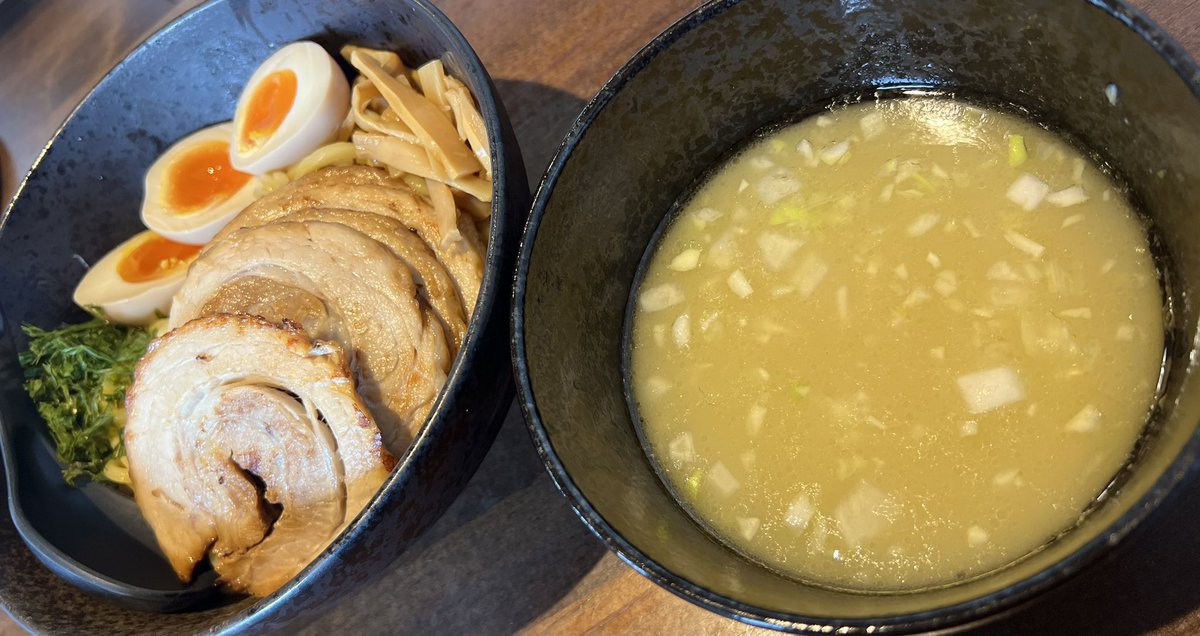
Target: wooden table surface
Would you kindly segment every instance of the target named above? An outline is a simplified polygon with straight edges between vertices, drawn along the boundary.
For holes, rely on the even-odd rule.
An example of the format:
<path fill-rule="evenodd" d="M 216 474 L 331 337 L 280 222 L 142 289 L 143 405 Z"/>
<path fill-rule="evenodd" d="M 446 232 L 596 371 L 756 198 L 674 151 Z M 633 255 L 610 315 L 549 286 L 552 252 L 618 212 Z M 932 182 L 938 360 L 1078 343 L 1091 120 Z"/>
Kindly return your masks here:
<path fill-rule="evenodd" d="M 513 410 L 482 469 L 448 513 L 370 590 L 332 604 L 304 633 L 528 634 L 750 634 L 764 631 L 708 613 L 660 589 L 623 564 L 586 530 L 554 487 L 533 450 L 519 413 Z M 516 130 L 532 180 L 540 177 L 558 143 L 587 99 L 645 42 L 692 8 L 697 0 L 607 0 L 600 2 L 553 0 L 440 0 L 439 4 L 471 42 L 495 79 Z M 146 36 L 193 5 L 198 0 L 6 0 L 0 3 L 0 132 L 0 201 L 7 201 L 44 144 L 85 92 L 116 62 Z M 1200 484 L 1185 489 L 1113 555 L 1071 581 L 983 629 L 980 633 L 1117 634 L 1150 633 L 1176 635 L 1200 633 Z M 1200 0 L 1132 0 L 1184 44 L 1194 57 L 1200 57 Z M 0 613 L 0 636 L 24 633 Z"/>

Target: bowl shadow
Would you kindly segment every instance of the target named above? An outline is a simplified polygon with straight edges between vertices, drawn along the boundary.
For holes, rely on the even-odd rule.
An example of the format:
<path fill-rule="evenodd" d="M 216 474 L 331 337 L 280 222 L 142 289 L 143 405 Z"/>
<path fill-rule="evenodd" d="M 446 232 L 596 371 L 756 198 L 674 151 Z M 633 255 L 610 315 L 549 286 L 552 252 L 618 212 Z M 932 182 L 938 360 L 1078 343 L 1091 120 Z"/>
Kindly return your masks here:
<path fill-rule="evenodd" d="M 508 79 L 497 79 L 494 83 L 510 117 L 524 157 L 526 172 L 531 180 L 531 191 L 534 190 L 570 127 L 586 103 L 583 99 L 561 90 L 536 82 Z"/>
<path fill-rule="evenodd" d="M 596 565 L 607 549 L 594 539 L 553 485 L 531 443 L 518 408 L 511 409 L 492 449 L 470 484 L 441 519 L 370 588 L 343 600 L 326 614 L 306 626 L 302 634 L 354 633 L 358 634 L 389 633 L 436 635 L 511 633 L 545 613 Z"/>

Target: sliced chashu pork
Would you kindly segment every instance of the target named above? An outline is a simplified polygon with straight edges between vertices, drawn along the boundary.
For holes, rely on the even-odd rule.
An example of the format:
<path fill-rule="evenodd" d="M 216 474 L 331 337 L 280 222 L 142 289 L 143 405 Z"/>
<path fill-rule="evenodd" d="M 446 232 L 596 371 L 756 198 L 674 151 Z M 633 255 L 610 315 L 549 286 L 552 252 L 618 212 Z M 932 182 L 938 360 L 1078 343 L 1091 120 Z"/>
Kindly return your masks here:
<path fill-rule="evenodd" d="M 356 393 L 345 355 L 337 344 L 313 341 L 298 328 L 244 315 L 215 315 L 190 322 L 154 341 L 137 367 L 127 398 L 128 417 L 124 434 L 135 499 L 177 575 L 187 582 L 198 562 L 208 555 L 216 572 L 233 588 L 260 596 L 271 593 L 305 567 L 369 501 L 395 464 L 367 410 Z"/>
<path fill-rule="evenodd" d="M 410 267 L 415 280 L 422 290 L 422 295 L 438 315 L 452 340 L 455 352 L 461 347 L 469 317 L 465 313 L 454 283 L 446 269 L 430 250 L 428 246 L 396 219 L 359 211 L 328 208 L 308 208 L 291 212 L 280 217 L 275 221 L 321 221 L 342 224 L 360 232 L 386 246 Z"/>
<path fill-rule="evenodd" d="M 458 214 L 458 233 L 453 237 L 446 236 L 440 231 L 430 206 L 400 182 L 387 179 L 384 170 L 360 166 L 354 171 L 347 167 L 340 169 L 353 180 L 349 183 L 341 183 L 320 171 L 297 180 L 257 200 L 240 213 L 214 238 L 213 243 L 218 243 L 236 230 L 270 223 L 290 213 L 305 209 L 346 209 L 375 214 L 395 219 L 414 232 L 426 243 L 454 280 L 467 317 L 473 312 L 482 279 L 483 266 L 481 242 L 472 220 L 465 215 Z"/>
<path fill-rule="evenodd" d="M 416 283 L 420 286 L 422 298 L 433 308 L 450 338 L 453 354 L 461 346 L 466 332 L 467 320 L 454 283 L 445 269 L 421 240 L 394 219 L 373 214 L 349 210 L 308 208 L 287 214 L 274 221 L 321 221 L 341 224 L 356 230 L 387 247 L 409 267 Z M 304 325 L 308 330 L 329 331 L 309 321 L 316 316 L 320 300 L 290 286 L 275 284 L 256 277 L 251 279 L 242 279 L 222 289 L 222 293 L 209 299 L 199 313 L 237 312 L 264 315 L 263 307 L 304 304 L 313 306 L 293 315 L 292 319 Z M 281 301 L 280 294 L 286 294 L 287 298 Z"/>
<path fill-rule="evenodd" d="M 291 320 L 303 326 L 312 337 L 339 342 L 350 352 L 359 382 L 358 389 L 380 425 L 387 447 L 399 455 L 418 431 L 446 377 L 452 358 L 441 323 L 431 310 L 419 303 L 410 269 L 390 249 L 358 231 L 336 222 L 278 222 L 239 230 L 210 245 L 192 265 L 183 286 L 174 297 L 169 324 L 172 328 L 219 308 L 223 310 L 253 311 L 273 321 Z M 249 289 L 268 290 L 249 307 L 239 308 L 236 302 L 222 302 L 220 296 L 227 294 L 246 299 Z"/>
<path fill-rule="evenodd" d="M 402 177 L 393 177 L 385 170 L 375 168 L 368 166 L 354 164 L 343 166 L 330 166 L 309 173 L 260 198 L 268 198 L 279 195 L 282 190 L 297 184 L 317 185 L 321 184 L 366 185 L 385 185 L 394 187 L 407 188 Z"/>
<path fill-rule="evenodd" d="M 241 313 L 260 316 L 271 316 L 283 313 L 290 315 L 289 320 L 303 328 L 306 333 L 333 333 L 335 328 L 333 324 L 334 317 L 329 314 L 329 308 L 321 298 L 297 286 L 272 279 L 255 276 L 243 276 L 229 282 L 221 287 L 219 292 L 209 296 L 195 315 L 202 316 L 224 313 Z"/>

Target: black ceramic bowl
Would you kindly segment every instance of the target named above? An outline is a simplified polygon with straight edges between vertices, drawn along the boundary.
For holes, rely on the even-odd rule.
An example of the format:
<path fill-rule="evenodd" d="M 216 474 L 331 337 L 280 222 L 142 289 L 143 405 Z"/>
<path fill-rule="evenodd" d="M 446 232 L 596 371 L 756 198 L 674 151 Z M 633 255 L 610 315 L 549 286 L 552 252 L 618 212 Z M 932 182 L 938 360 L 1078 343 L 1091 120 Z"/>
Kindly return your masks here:
<path fill-rule="evenodd" d="M 518 387 L 533 437 L 554 479 L 587 525 L 636 570 L 689 601 L 736 619 L 766 627 L 816 633 L 908 632 L 945 627 L 979 619 L 1036 594 L 1093 561 L 1129 533 L 1181 479 L 1200 449 L 1200 392 L 1195 364 L 1200 274 L 1200 234 L 1195 231 L 1196 205 L 1200 199 L 1200 71 L 1177 44 L 1121 0 L 810 0 L 720 0 L 685 17 L 639 52 L 590 103 L 564 142 L 540 186 L 521 250 L 514 296 L 513 341 Z M 1169 372 L 1166 389 L 1128 471 L 1097 509 L 1072 531 L 1013 566 L 953 587 L 909 594 L 871 595 L 832 591 L 785 579 L 742 557 L 707 535 L 667 493 L 640 446 L 622 388 L 622 324 L 638 264 L 665 214 L 706 170 L 762 127 L 816 111 L 833 100 L 903 87 L 921 87 L 1018 106 L 1051 127 L 1076 138 L 1128 182 L 1135 202 L 1163 243 L 1175 316 L 1168 333 Z M 1114 106 L 1104 92 L 1115 83 L 1119 97 Z"/>
<path fill-rule="evenodd" d="M 0 602 L 16 620 L 31 630 L 78 634 L 157 633 L 261 629 L 291 625 L 327 601 L 362 586 L 394 560 L 445 509 L 470 478 L 493 441 L 513 394 L 505 331 L 513 261 L 529 195 L 518 146 L 486 70 L 453 23 L 425 0 L 214 1 L 188 14 L 145 42 L 98 84 L 64 124 L 20 188 L 0 225 L 0 424 L 11 521 L 0 519 Z M 426 425 L 376 497 L 336 541 L 297 578 L 270 597 L 258 601 L 216 594 L 188 607 L 197 598 L 175 580 L 129 498 L 103 486 L 65 487 L 42 423 L 24 392 L 16 355 L 26 344 L 18 326 L 25 321 L 47 328 L 87 318 L 71 304 L 71 292 L 84 271 L 75 254 L 90 263 L 140 228 L 139 215 L 143 174 L 153 159 L 173 141 L 198 128 L 231 118 L 238 92 L 257 64 L 280 44 L 311 38 L 335 54 L 342 44 L 353 43 L 396 50 L 412 65 L 437 57 L 474 92 L 488 130 L 495 164 L 494 203 L 483 288 L 462 349 Z M 146 609 L 187 611 L 153 614 Z"/>

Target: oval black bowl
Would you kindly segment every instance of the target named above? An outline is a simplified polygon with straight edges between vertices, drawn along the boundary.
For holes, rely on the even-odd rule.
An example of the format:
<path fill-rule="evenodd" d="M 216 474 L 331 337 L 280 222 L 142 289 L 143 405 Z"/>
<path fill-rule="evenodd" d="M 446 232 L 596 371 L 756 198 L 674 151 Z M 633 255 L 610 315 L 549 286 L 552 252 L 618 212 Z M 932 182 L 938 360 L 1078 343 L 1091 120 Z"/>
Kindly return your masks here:
<path fill-rule="evenodd" d="M 726 616 L 764 627 L 811 633 L 891 633 L 941 629 L 984 619 L 1072 575 L 1119 543 L 1180 482 L 1200 451 L 1200 386 L 1195 363 L 1200 277 L 1200 234 L 1195 231 L 1196 204 L 1200 201 L 1200 70 L 1178 45 L 1121 0 L 812 0 L 719 0 L 689 14 L 645 47 L 591 101 L 561 146 L 537 193 L 518 262 L 512 339 L 520 398 L 535 442 L 555 482 L 590 529 L 632 567 L 677 595 Z M 667 493 L 640 446 L 624 395 L 620 362 L 625 308 L 641 257 L 663 217 L 696 179 L 756 131 L 777 122 L 812 113 L 834 99 L 867 95 L 878 88 L 929 87 L 1013 104 L 1081 142 L 1126 179 L 1162 244 L 1175 307 L 1165 394 L 1127 472 L 1094 512 L 1070 532 L 1012 567 L 952 587 L 909 594 L 873 595 L 824 590 L 776 575 L 711 539 Z M 1114 82 L 1120 99 L 1111 105 L 1104 90 Z"/>
<path fill-rule="evenodd" d="M 425 0 L 339 0 L 330 2 L 214 0 L 184 16 L 150 38 L 108 74 L 80 104 L 47 147 L 0 220 L 0 430 L 11 521 L 0 519 L 0 603 L 19 622 L 33 631 L 105 634 L 240 630 L 287 626 L 335 597 L 361 587 L 379 573 L 446 508 L 470 478 L 493 441 L 512 397 L 511 372 L 505 337 L 513 260 L 529 197 L 520 151 L 488 74 L 462 35 L 445 16 Z M 84 271 L 77 255 L 89 263 L 141 228 L 138 216 L 144 170 L 165 147 L 192 130 L 231 118 L 236 97 L 255 66 L 280 44 L 311 38 L 335 54 L 342 44 L 353 43 L 398 50 L 411 65 L 437 57 L 475 93 L 488 130 L 495 164 L 494 203 L 483 288 L 462 349 L 426 425 L 376 497 L 350 527 L 297 578 L 270 597 L 258 601 L 211 592 L 212 574 L 190 587 L 175 580 L 130 499 L 104 486 L 65 487 L 42 423 L 24 391 L 16 355 L 25 345 L 20 323 L 50 327 L 87 318 L 70 302 L 71 292 Z"/>

